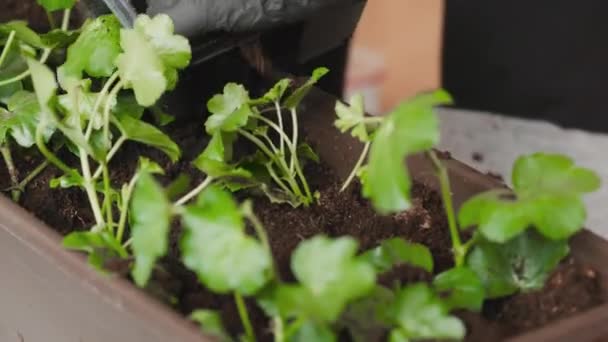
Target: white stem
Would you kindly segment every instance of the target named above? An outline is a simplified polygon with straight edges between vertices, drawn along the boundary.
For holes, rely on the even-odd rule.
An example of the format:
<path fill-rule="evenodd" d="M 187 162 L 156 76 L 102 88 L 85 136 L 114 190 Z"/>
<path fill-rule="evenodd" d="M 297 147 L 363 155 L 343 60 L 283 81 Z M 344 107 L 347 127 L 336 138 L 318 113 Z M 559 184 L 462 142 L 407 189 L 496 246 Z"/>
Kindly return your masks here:
<path fill-rule="evenodd" d="M 291 108 L 292 123 L 293 127 L 292 128 L 293 132 L 292 133 L 292 140 L 291 142 L 293 147 L 292 150 L 290 165 L 290 171 L 292 175 L 295 171 L 295 163 L 297 159 L 297 154 L 295 153 L 297 148 L 298 138 L 298 129 L 297 114 L 295 108 Z"/>
<path fill-rule="evenodd" d="M 284 128 L 282 114 L 281 108 L 279 102 L 275 102 L 275 106 L 279 127 L 281 132 L 283 132 Z M 285 155 L 284 150 L 284 139 L 283 135 L 280 135 L 280 151 L 283 156 Z"/>
<path fill-rule="evenodd" d="M 67 31 L 69 27 L 69 23 L 70 19 L 71 9 L 65 9 L 63 13 L 63 16 L 61 28 L 63 31 Z"/>
<path fill-rule="evenodd" d="M 351 172 L 351 173 L 345 182 L 340 190 L 340 192 L 344 191 L 350 184 L 352 182 L 361 166 L 365 160 L 372 142 L 369 142 L 365 144 L 365 145 L 361 155 L 360 156 L 356 164 Z"/>
<path fill-rule="evenodd" d="M 127 140 L 126 136 L 122 135 L 114 144 L 106 157 L 105 163 L 108 164 L 118 151 L 122 145 Z M 98 166 L 93 176 L 93 179 L 98 179 L 101 175 L 103 170 L 102 166 Z"/>
<path fill-rule="evenodd" d="M 175 202 L 175 206 L 181 206 L 185 204 L 195 197 L 201 192 L 208 186 L 211 184 L 214 179 L 215 178 L 209 177 L 207 177 L 204 181 L 191 191 Z"/>
<path fill-rule="evenodd" d="M 12 45 L 12 43 L 16 34 L 16 33 L 13 29 L 10 33 L 2 52 L 2 54 L 0 56 L 0 68 L 7 57 L 8 54 Z"/>

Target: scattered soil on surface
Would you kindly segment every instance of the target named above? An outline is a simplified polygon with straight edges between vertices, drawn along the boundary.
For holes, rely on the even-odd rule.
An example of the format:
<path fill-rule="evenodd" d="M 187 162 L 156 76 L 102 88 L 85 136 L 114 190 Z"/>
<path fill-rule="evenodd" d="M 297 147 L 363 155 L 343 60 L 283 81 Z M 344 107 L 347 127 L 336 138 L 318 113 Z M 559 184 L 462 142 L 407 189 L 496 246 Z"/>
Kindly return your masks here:
<path fill-rule="evenodd" d="M 479 152 L 473 152 L 471 156 L 474 161 L 479 162 L 483 162 L 484 160 L 484 155 Z"/>

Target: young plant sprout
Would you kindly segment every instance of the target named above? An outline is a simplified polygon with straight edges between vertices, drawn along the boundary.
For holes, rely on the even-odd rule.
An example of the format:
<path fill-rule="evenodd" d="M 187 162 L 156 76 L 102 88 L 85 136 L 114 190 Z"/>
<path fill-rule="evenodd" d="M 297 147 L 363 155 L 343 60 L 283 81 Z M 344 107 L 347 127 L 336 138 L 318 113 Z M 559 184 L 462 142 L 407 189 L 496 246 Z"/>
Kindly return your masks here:
<path fill-rule="evenodd" d="M 118 191 L 111 184 L 109 163 L 126 141 L 136 141 L 162 150 L 174 162 L 180 158 L 180 149 L 171 139 L 154 126 L 141 120 L 145 107 L 152 106 L 165 91 L 173 89 L 177 81 L 177 70 L 187 66 L 191 57 L 189 42 L 183 37 L 173 34 L 173 24 L 168 16 L 160 15 L 153 18 L 138 16 L 133 29 L 121 29 L 118 20 L 112 16 L 103 16 L 87 21 L 68 45 L 65 63 L 58 68 L 57 75 L 40 60 L 23 55 L 35 94 L 22 91 L 13 93 L 7 107 L 12 116 L 2 122 L 3 141 L 9 133 L 21 146 L 28 147 L 35 143 L 46 160 L 65 174 L 52 182 L 51 186 L 84 188 L 96 222 L 89 233 L 74 233 L 66 238 L 65 245 L 71 248 L 91 251 L 100 249 L 102 243 L 120 256 L 126 256 L 124 248 L 131 242 L 124 240 L 131 194 L 136 181 L 142 174 L 136 174 L 131 182 Z M 63 160 L 47 145 L 52 139 L 56 146 L 65 146 L 79 158 L 81 166 L 77 170 Z M 158 166 L 142 158 L 140 170 L 162 171 Z M 92 91 L 93 79 L 102 84 L 100 91 Z"/>
<path fill-rule="evenodd" d="M 308 158 L 317 161 L 317 157 L 309 146 L 299 142 L 297 107 L 318 80 L 329 71 L 325 68 L 317 68 L 307 82 L 295 90 L 285 100 L 283 98 L 290 84 L 290 80 L 284 79 L 280 81 L 260 99 L 251 99 L 243 86 L 232 83 L 227 84 L 223 94 L 216 95 L 207 104 L 210 115 L 205 124 L 206 130 L 212 137 L 212 141 L 221 141 L 225 144 L 232 144 L 237 136 L 245 138 L 256 146 L 257 152 L 240 165 L 246 170 L 245 163 L 263 171 L 250 174 L 249 187 L 259 187 L 272 201 L 289 203 L 294 206 L 304 205 L 308 206 L 313 203 L 315 197 L 308 184 L 302 168 L 302 158 Z M 291 120 L 291 136 L 285 129 L 283 112 L 289 112 Z M 202 170 L 213 177 L 214 170 L 196 163 Z M 263 114 L 275 111 L 276 121 L 268 118 Z M 271 140 L 271 134 L 278 135 L 278 142 Z"/>

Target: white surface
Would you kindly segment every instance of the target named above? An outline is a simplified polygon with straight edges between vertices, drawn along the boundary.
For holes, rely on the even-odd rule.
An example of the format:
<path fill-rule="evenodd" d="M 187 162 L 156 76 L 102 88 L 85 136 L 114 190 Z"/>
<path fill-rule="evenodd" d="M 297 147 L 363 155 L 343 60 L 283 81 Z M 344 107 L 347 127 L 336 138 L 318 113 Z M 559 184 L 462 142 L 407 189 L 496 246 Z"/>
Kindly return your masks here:
<path fill-rule="evenodd" d="M 600 191 L 587 196 L 588 214 L 587 227 L 597 233 L 608 238 L 608 211 L 605 206 L 608 200 L 608 167 L 608 135 L 590 133 L 578 130 L 567 130 L 546 122 L 503 117 L 488 113 L 448 109 L 441 109 L 439 113 L 441 120 L 441 141 L 440 148 L 451 152 L 454 157 L 467 163 L 483 172 L 492 171 L 501 174 L 509 183 L 512 163 L 519 155 L 537 152 L 555 152 L 565 154 L 571 157 L 580 165 L 593 169 L 601 176 L 603 183 Z M 472 159 L 475 152 L 484 156 L 481 162 Z"/>

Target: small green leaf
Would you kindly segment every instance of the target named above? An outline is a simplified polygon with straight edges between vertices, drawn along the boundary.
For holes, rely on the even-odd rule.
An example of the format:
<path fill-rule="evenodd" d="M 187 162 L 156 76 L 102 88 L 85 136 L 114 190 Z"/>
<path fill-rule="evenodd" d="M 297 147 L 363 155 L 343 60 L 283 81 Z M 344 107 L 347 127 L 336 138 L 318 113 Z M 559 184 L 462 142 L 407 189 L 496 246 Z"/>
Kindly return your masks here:
<path fill-rule="evenodd" d="M 433 286 L 437 292 L 444 293 L 448 296 L 443 298 L 449 310 L 456 309 L 466 309 L 478 312 L 481 310 L 484 299 L 484 288 L 482 283 L 478 276 L 471 269 L 464 267 L 457 267 L 443 272 L 436 276 L 433 282 Z"/>
<path fill-rule="evenodd" d="M 343 133 L 350 131 L 352 136 L 363 142 L 367 142 L 370 140 L 366 125 L 364 121 L 365 117 L 365 113 L 364 100 L 362 94 L 355 94 L 350 101 L 350 105 L 347 105 L 339 101 L 336 102 L 335 110 L 338 118 L 334 123 L 336 127 Z"/>
<path fill-rule="evenodd" d="M 529 291 L 541 289 L 544 285 L 546 279 L 564 257 L 568 255 L 569 249 L 566 241 L 551 241 L 533 231 L 529 230 L 504 244 L 498 244 L 483 240 L 477 244 L 467 257 L 467 264 L 480 278 L 485 288 L 487 298 L 494 298 L 506 296 L 519 291 Z"/>
<path fill-rule="evenodd" d="M 253 295 L 258 291 L 269 281 L 272 271 L 272 259 L 260 242 L 245 234 L 245 225 L 239 209 L 229 193 L 213 186 L 203 191 L 196 204 L 187 208 L 183 216 L 183 221 L 185 228 L 180 244 L 183 262 L 187 267 L 195 272 L 202 283 L 214 292 L 223 293 L 235 292 L 245 295 Z"/>
<path fill-rule="evenodd" d="M 401 264 L 409 264 L 413 266 L 421 268 L 428 272 L 433 272 L 433 259 L 430 250 L 425 246 L 421 244 L 413 243 L 408 242 L 400 238 L 394 238 L 383 241 L 381 245 L 363 254 L 362 257 L 369 261 L 375 267 L 377 271 L 382 273 L 390 270 L 395 266 Z"/>
<path fill-rule="evenodd" d="M 148 42 L 143 34 L 137 31 L 122 29 L 120 36 L 120 44 L 124 52 L 117 57 L 116 62 L 120 75 L 122 81 L 127 82 L 127 86 L 133 88 L 137 102 L 141 105 L 147 107 L 153 105 L 161 96 L 167 88 L 167 81 L 164 74 L 165 70 L 161 59 L 156 53 L 152 45 Z"/>
<path fill-rule="evenodd" d="M 178 76 L 177 69 L 183 68 L 188 65 L 191 57 L 191 51 L 189 43 L 184 37 L 174 34 L 174 28 L 171 19 L 164 13 L 151 18 L 146 15 L 139 15 L 135 21 L 133 29 L 122 29 L 120 35 L 120 44 L 124 52 L 117 57 L 116 62 L 122 80 L 127 82 L 127 87 L 132 87 L 139 104 L 147 107 L 153 105 L 165 91 L 173 89 L 176 85 Z"/>
<path fill-rule="evenodd" d="M 276 296 L 280 310 L 287 316 L 291 315 L 307 317 L 319 321 L 334 322 L 350 302 L 366 295 L 373 289 L 375 282 L 375 273 L 373 267 L 364 259 L 356 257 L 357 245 L 356 241 L 349 237 L 330 239 L 324 236 L 316 236 L 301 243 L 292 255 L 291 266 L 295 276 L 302 285 L 284 285 L 278 288 Z"/>
<path fill-rule="evenodd" d="M 36 32 L 29 28 L 28 23 L 24 21 L 15 20 L 4 23 L 0 23 L 0 33 L 7 35 L 14 30 L 15 34 L 15 37 L 22 42 L 36 48 L 43 48 L 45 47 L 41 40 L 40 36 Z"/>
<path fill-rule="evenodd" d="M 45 8 L 46 11 L 51 12 L 59 10 L 68 9 L 72 8 L 76 2 L 78 0 L 36 0 L 36 2 L 40 5 Z"/>
<path fill-rule="evenodd" d="M 313 71 L 312 75 L 306 83 L 294 91 L 284 102 L 284 106 L 289 109 L 295 109 L 318 81 L 330 71 L 324 67 L 319 67 Z"/>
<path fill-rule="evenodd" d="M 313 162 L 318 164 L 320 163 L 320 159 L 319 157 L 309 144 L 303 143 L 298 146 L 297 151 L 297 155 L 301 158 L 307 160 L 313 161 Z"/>
<path fill-rule="evenodd" d="M 302 324 L 299 328 L 289 340 L 291 342 L 308 342 L 312 341 L 319 342 L 333 342 L 337 341 L 337 339 L 331 328 L 324 324 L 317 323 L 310 320 Z"/>
<path fill-rule="evenodd" d="M 14 43 L 5 56 L 5 60 L 0 68 L 0 80 L 10 79 L 19 75 L 26 71 L 28 68 L 26 61 L 21 55 L 18 48 Z M 23 90 L 23 82 L 14 82 L 4 86 L 0 86 L 0 103 L 6 104 L 9 98 L 18 91 Z"/>
<path fill-rule="evenodd" d="M 65 31 L 61 29 L 54 29 L 47 33 L 39 35 L 42 43 L 42 44 L 48 47 L 57 48 L 64 48 L 74 43 L 78 38 L 80 34 L 80 31 Z"/>
<path fill-rule="evenodd" d="M 73 173 L 60 176 L 61 177 L 51 179 L 49 183 L 50 188 L 60 188 L 64 189 L 74 187 L 84 187 L 84 180 L 80 174 L 76 172 Z"/>
<path fill-rule="evenodd" d="M 581 229 L 586 219 L 586 212 L 582 198 L 583 194 L 597 189 L 600 184 L 599 177 L 590 170 L 577 167 L 571 159 L 562 155 L 534 154 L 517 159 L 513 171 L 513 182 L 516 194 L 509 194 L 502 191 L 490 191 L 476 196 L 464 203 L 459 212 L 459 219 L 461 227 L 465 228 L 476 225 L 485 238 L 495 242 L 505 242 L 518 235 L 529 226 L 533 226 L 546 237 L 556 240 L 567 239 Z"/>
<path fill-rule="evenodd" d="M 12 114 L 5 109 L 1 107 L 0 108 L 0 146 L 4 145 L 6 140 L 7 135 L 10 128 L 6 125 L 4 123 L 11 118 Z"/>
<path fill-rule="evenodd" d="M 169 203 L 161 186 L 157 184 L 153 177 L 145 171 L 139 177 L 134 190 L 130 208 L 132 223 L 133 252 L 135 257 L 135 264 L 132 275 L 137 285 L 141 287 L 145 286 L 152 272 L 155 263 L 158 258 L 163 256 L 167 253 L 171 216 L 171 204 Z"/>
<path fill-rule="evenodd" d="M 83 71 L 93 77 L 109 77 L 114 71 L 116 67 L 114 62 L 121 51 L 120 42 L 120 31 L 121 25 L 117 18 L 112 15 L 105 15 L 87 22 L 82 29 L 81 33 L 73 44 L 68 48 L 66 61 L 60 69 L 60 80 L 64 89 L 69 89 L 71 80 L 81 80 Z"/>
<path fill-rule="evenodd" d="M 118 122 L 118 126 L 122 133 L 127 139 L 157 148 L 163 152 L 175 163 L 181 156 L 181 151 L 178 145 L 169 137 L 153 125 L 147 123 L 127 115 L 117 116 Z"/>
<path fill-rule="evenodd" d="M 175 121 L 175 117 L 170 115 L 166 113 L 157 105 L 150 107 L 151 111 L 155 121 L 159 126 L 166 126 Z"/>
<path fill-rule="evenodd" d="M 427 285 L 422 283 L 412 285 L 402 289 L 396 294 L 396 298 L 389 309 L 390 314 L 394 322 L 398 327 L 391 334 L 391 340 L 403 341 L 410 339 L 462 339 L 465 335 L 465 326 L 458 318 L 449 315 L 447 309 L 440 300 Z"/>
<path fill-rule="evenodd" d="M 138 173 L 160 174 L 164 174 L 164 171 L 162 167 L 157 163 L 148 158 L 140 156 L 138 162 Z"/>
<path fill-rule="evenodd" d="M 205 173 L 210 177 L 216 178 L 228 176 L 246 178 L 250 178 L 251 174 L 247 171 L 241 168 L 238 168 L 226 163 L 226 153 L 224 147 L 224 139 L 221 132 L 220 132 L 213 135 L 209 143 L 203 152 L 194 160 L 193 165 L 200 170 Z"/>
<path fill-rule="evenodd" d="M 205 310 L 202 309 L 191 312 L 190 319 L 198 323 L 203 333 L 207 335 L 211 336 L 223 342 L 233 341 L 232 340 L 224 327 L 222 321 L 221 316 L 218 312 L 210 310 Z"/>
<path fill-rule="evenodd" d="M 41 110 L 39 119 L 40 123 L 46 131 L 48 129 L 53 125 L 55 120 L 53 116 L 53 113 L 49 106 L 50 101 L 55 95 L 57 88 L 57 84 L 54 73 L 45 65 L 32 58 L 27 58 L 27 63 L 31 73 L 31 77 L 33 85 L 39 104 Z"/>
<path fill-rule="evenodd" d="M 125 258 L 129 255 L 122 245 L 115 238 L 112 234 L 106 231 L 96 233 L 90 232 L 74 232 L 70 234 L 63 239 L 63 246 L 68 249 L 84 252 L 88 254 L 88 263 L 99 271 L 105 272 L 104 267 L 105 262 L 111 258 Z"/>
<path fill-rule="evenodd" d="M 214 134 L 221 131 L 232 132 L 246 125 L 249 117 L 253 113 L 249 105 L 249 96 L 247 90 L 241 85 L 233 83 L 228 83 L 224 88 L 223 94 L 217 94 L 207 102 L 207 107 L 211 114 L 205 123 L 206 131 L 210 134 Z"/>
<path fill-rule="evenodd" d="M 254 99 L 250 101 L 250 104 L 255 106 L 279 102 L 282 98 L 286 91 L 289 87 L 291 83 L 291 79 L 285 78 L 279 81 L 262 97 L 258 99 Z"/>
<path fill-rule="evenodd" d="M 384 287 L 377 285 L 371 294 L 350 304 L 340 318 L 337 325 L 339 328 L 346 329 L 350 332 L 350 339 L 354 342 L 379 341 L 391 326 L 391 321 L 387 314 L 387 309 L 395 299 L 394 293 L 390 290 Z"/>
<path fill-rule="evenodd" d="M 35 137 L 38 124 L 39 126 L 41 112 L 39 104 L 35 94 L 25 91 L 18 91 L 9 99 L 7 104 L 9 112 L 5 113 L 0 119 L 0 127 L 4 127 L 6 130 L 21 147 L 29 148 L 35 144 Z M 48 141 L 54 132 L 54 127 L 48 124 L 43 132 L 44 139 Z"/>
<path fill-rule="evenodd" d="M 450 102 L 450 96 L 444 91 L 440 90 L 431 93 L 420 95 L 403 103 L 388 116 L 378 129 L 373 140 L 370 150 L 366 181 L 363 188 L 363 192 L 366 197 L 370 198 L 374 206 L 380 213 L 385 214 L 406 210 L 410 205 L 410 198 L 411 180 L 404 163 L 405 156 L 428 150 L 435 146 L 439 140 L 438 120 L 433 110 L 434 106 Z"/>
<path fill-rule="evenodd" d="M 35 91 L 39 101 L 40 106 L 43 110 L 47 109 L 50 101 L 55 94 L 57 89 L 57 83 L 55 77 L 55 75 L 50 68 L 34 59 L 28 57 L 27 62 L 32 76 L 32 80 Z"/>
<path fill-rule="evenodd" d="M 117 256 L 124 257 L 128 256 L 127 252 L 111 233 L 106 231 L 98 232 L 72 232 L 63 239 L 62 243 L 65 248 L 89 253 L 93 253 L 98 249 L 107 249 L 116 253 Z"/>
<path fill-rule="evenodd" d="M 523 196 L 527 197 L 539 192 L 547 192 L 565 194 L 581 194 L 596 191 L 600 186 L 601 181 L 595 172 L 575 165 L 573 160 L 566 156 L 557 154 L 536 153 L 531 155 L 518 158 L 513 167 L 512 177 L 513 184 L 517 193 Z"/>
<path fill-rule="evenodd" d="M 174 34 L 174 27 L 173 22 L 169 16 L 165 14 L 160 14 L 151 18 L 146 15 L 139 15 L 134 24 L 134 29 L 144 35 L 153 47 L 156 53 L 161 59 L 166 67 L 172 68 L 173 70 L 185 68 L 190 63 L 191 55 L 191 48 L 189 42 L 185 37 Z"/>

